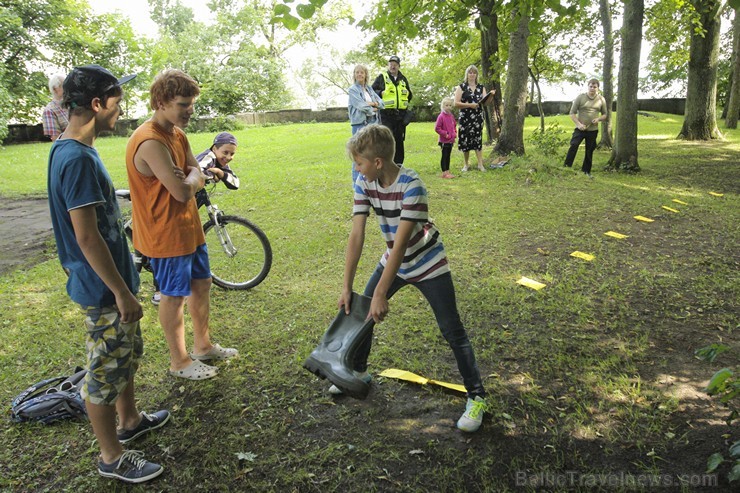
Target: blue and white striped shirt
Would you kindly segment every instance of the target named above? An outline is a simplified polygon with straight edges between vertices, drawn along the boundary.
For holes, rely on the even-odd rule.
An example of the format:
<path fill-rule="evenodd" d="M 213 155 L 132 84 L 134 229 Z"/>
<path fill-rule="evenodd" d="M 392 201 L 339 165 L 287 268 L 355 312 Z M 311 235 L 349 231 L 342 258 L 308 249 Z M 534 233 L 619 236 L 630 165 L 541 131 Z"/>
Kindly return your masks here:
<path fill-rule="evenodd" d="M 395 236 L 401 220 L 414 221 L 414 226 L 397 276 L 409 282 L 417 282 L 436 277 L 450 271 L 444 247 L 439 237 L 439 232 L 428 217 L 428 198 L 426 188 L 416 172 L 408 168 L 400 167 L 397 179 L 388 188 L 382 188 L 377 181 L 367 182 L 363 174 L 359 176 L 355 184 L 353 215 L 360 214 L 369 215 L 371 208 L 375 211 L 387 249 L 380 261 L 384 267 L 394 244 Z"/>

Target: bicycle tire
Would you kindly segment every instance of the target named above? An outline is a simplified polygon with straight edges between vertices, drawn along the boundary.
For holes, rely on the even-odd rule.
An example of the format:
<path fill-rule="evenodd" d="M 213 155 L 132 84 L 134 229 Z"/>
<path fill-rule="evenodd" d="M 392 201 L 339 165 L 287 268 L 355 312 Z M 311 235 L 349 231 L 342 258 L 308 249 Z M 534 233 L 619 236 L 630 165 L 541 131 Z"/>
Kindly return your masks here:
<path fill-rule="evenodd" d="M 229 255 L 221 243 L 213 221 L 209 220 L 203 227 L 206 239 L 212 276 L 214 284 L 225 289 L 234 290 L 247 290 L 259 285 L 266 277 L 271 269 L 272 259 L 272 251 L 270 243 L 264 232 L 257 226 L 246 219 L 236 216 L 225 215 L 219 218 L 220 225 L 225 228 L 236 250 L 233 255 Z"/>

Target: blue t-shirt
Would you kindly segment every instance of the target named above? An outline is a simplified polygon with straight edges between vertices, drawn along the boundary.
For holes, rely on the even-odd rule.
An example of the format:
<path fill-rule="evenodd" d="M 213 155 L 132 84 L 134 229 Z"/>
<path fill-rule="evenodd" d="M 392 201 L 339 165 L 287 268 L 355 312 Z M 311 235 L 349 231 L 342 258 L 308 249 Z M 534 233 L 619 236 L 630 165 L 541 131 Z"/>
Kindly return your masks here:
<path fill-rule="evenodd" d="M 55 140 L 50 152 L 48 171 L 48 197 L 52 222 L 60 261 L 69 272 L 67 291 L 72 300 L 84 306 L 104 307 L 115 304 L 115 296 L 90 266 L 77 243 L 69 211 L 94 204 L 97 217 L 98 229 L 110 252 L 116 267 L 132 293 L 137 293 L 139 288 L 139 277 L 133 263 L 124 231 L 123 224 L 112 181 L 95 149 L 72 139 Z"/>

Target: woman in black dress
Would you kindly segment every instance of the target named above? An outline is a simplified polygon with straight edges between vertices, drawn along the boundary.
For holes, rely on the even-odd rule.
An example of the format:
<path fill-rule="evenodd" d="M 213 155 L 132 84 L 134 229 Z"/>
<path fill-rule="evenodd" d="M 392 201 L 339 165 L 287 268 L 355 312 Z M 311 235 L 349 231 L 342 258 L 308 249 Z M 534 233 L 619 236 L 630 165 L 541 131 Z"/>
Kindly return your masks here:
<path fill-rule="evenodd" d="M 478 70 L 473 64 L 466 68 L 465 81 L 455 89 L 455 107 L 460 108 L 458 127 L 458 149 L 463 152 L 464 162 L 463 172 L 468 171 L 469 161 L 469 154 L 471 150 L 475 151 L 479 171 L 487 171 L 483 165 L 482 147 L 483 114 L 480 102 L 487 94 L 485 87 L 478 83 Z"/>

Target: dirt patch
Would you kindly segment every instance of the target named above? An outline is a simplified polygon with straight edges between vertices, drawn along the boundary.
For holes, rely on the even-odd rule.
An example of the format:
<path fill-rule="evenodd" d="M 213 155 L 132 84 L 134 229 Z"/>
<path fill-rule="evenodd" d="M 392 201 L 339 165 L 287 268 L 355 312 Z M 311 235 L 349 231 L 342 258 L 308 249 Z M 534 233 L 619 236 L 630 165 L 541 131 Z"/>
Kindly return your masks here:
<path fill-rule="evenodd" d="M 5 198 L 0 212 L 0 275 L 21 267 L 33 264 L 47 252 L 53 233 L 47 198 L 29 199 L 9 199 Z"/>

